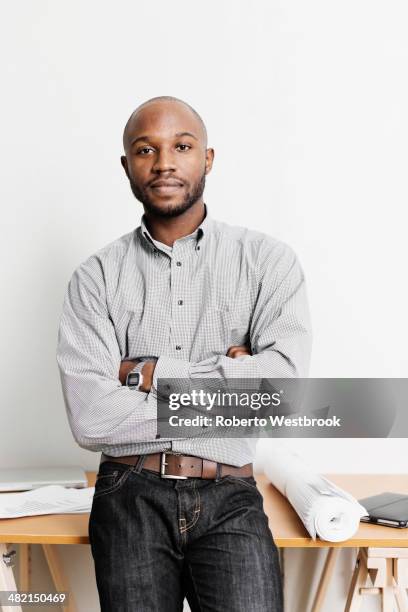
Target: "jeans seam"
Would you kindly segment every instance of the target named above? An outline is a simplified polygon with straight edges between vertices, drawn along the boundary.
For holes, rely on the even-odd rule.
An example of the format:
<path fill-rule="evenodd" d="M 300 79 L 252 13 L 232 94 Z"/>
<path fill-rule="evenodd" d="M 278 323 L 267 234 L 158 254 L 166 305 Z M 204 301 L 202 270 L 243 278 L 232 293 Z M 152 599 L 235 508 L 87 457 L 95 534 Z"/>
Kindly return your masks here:
<path fill-rule="evenodd" d="M 201 612 L 202 608 L 202 607 L 199 595 L 193 575 L 190 564 L 188 561 L 186 561 L 190 576 L 191 581 L 194 591 L 195 596 L 198 603 L 199 609 L 197 612 Z"/>
<path fill-rule="evenodd" d="M 118 470 L 115 470 L 114 472 L 107 474 L 98 474 L 96 478 L 96 481 L 98 481 L 105 478 L 109 478 L 116 477 L 118 473 Z"/>
<path fill-rule="evenodd" d="M 94 494 L 93 499 L 97 499 L 102 496 L 108 494 L 112 493 L 118 489 L 123 485 L 131 471 L 131 466 L 129 469 L 123 472 L 123 473 L 115 484 L 111 487 L 98 493 L 99 492 L 94 492 Z"/>
<path fill-rule="evenodd" d="M 236 481 L 244 485 L 253 490 L 255 490 L 259 492 L 259 490 L 256 484 L 255 485 L 248 482 L 244 480 L 239 477 L 231 476 L 233 475 L 229 475 L 225 477 L 228 480 L 226 481 L 232 482 Z"/>
<path fill-rule="evenodd" d="M 186 523 L 186 519 L 182 516 L 182 507 L 181 496 L 179 491 L 177 491 L 177 495 L 178 515 L 178 529 L 180 536 L 181 534 L 181 539 L 182 543 L 185 543 L 185 532 L 184 527 L 180 526 L 184 523 Z"/>
<path fill-rule="evenodd" d="M 201 507 L 201 498 L 199 493 L 195 487 L 195 483 L 194 482 L 195 501 L 195 505 L 194 516 L 192 520 L 192 521 L 183 528 L 184 533 L 185 532 L 191 529 L 197 522 L 200 515 Z"/>

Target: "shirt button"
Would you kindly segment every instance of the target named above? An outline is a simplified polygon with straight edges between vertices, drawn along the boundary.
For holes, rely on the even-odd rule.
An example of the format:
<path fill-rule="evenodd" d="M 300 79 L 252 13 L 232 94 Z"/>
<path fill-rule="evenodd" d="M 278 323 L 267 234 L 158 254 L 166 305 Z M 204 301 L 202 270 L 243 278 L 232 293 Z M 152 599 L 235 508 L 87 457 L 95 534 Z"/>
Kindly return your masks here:
<path fill-rule="evenodd" d="M 176 264 L 177 266 L 181 266 L 183 264 L 179 261 L 177 261 Z"/>
<path fill-rule="evenodd" d="M 175 349 L 176 347 L 176 350 L 181 350 L 181 346 L 180 345 L 176 345 Z"/>
<path fill-rule="evenodd" d="M 200 246 L 198 246 L 197 245 L 196 250 L 200 250 Z"/>
<path fill-rule="evenodd" d="M 183 300 L 178 300 L 178 305 L 183 305 Z"/>

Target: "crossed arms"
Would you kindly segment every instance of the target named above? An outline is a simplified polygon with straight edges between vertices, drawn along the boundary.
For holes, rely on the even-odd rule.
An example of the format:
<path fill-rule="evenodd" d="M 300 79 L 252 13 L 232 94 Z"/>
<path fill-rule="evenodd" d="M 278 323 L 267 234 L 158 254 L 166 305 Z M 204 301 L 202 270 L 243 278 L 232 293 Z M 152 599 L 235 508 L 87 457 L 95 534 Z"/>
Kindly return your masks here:
<path fill-rule="evenodd" d="M 155 370 L 156 362 L 151 361 L 147 361 L 143 367 L 142 371 L 143 377 L 143 386 L 140 387 L 141 390 L 147 393 L 151 390 L 153 375 Z M 132 360 L 123 360 L 121 363 L 119 373 L 119 379 L 122 385 L 125 385 L 126 381 L 127 375 L 139 361 L 137 358 Z M 234 345 L 229 348 L 226 354 L 227 357 L 234 358 L 245 355 L 252 355 L 249 345 Z"/>
<path fill-rule="evenodd" d="M 191 379 L 219 379 L 221 383 L 233 378 L 278 378 L 306 376 L 310 359 L 311 331 L 304 277 L 299 263 L 293 251 L 285 245 L 281 245 L 277 267 L 275 253 L 273 259 L 266 257 L 259 264 L 260 273 L 259 290 L 251 321 L 250 336 L 251 347 L 230 347 L 225 355 L 217 355 L 198 362 L 191 362 L 162 354 L 156 363 L 146 363 L 143 370 L 146 375 L 145 390 L 131 390 L 124 384 L 127 372 L 134 367 L 135 361 L 123 361 L 112 321 L 109 315 L 100 261 L 93 256 L 76 269 L 70 280 L 64 300 L 58 335 L 57 358 L 66 410 L 72 433 L 79 446 L 90 450 L 99 451 L 110 445 L 123 445 L 157 440 L 157 378 Z"/>

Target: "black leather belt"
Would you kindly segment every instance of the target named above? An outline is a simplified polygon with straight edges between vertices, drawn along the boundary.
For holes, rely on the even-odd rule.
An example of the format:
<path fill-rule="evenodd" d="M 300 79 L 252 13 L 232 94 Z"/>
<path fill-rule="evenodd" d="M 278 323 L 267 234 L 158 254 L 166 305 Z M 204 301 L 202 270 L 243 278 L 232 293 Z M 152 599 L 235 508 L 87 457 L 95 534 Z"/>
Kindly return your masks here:
<path fill-rule="evenodd" d="M 193 456 L 184 455 L 173 453 L 164 452 L 145 455 L 142 467 L 160 474 L 162 478 L 184 479 L 190 477 L 208 479 L 213 479 L 229 475 L 247 477 L 253 476 L 253 467 L 252 463 L 246 464 L 240 467 L 233 466 Z M 141 455 L 135 455 L 116 457 L 106 455 L 102 453 L 100 463 L 107 461 L 111 461 L 125 464 L 131 466 L 135 466 Z M 219 466 L 217 475 L 217 465 Z"/>

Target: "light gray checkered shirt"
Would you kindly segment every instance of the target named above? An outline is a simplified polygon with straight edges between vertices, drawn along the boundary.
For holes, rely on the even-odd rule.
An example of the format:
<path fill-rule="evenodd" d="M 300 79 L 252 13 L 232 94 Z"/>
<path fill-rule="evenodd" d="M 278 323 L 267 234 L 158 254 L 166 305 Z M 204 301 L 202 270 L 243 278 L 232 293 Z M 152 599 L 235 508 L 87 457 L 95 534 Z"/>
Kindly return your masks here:
<path fill-rule="evenodd" d="M 154 453 L 168 450 L 239 466 L 253 461 L 256 443 L 255 438 L 216 438 L 204 435 L 181 439 L 157 438 L 157 378 L 218 379 L 222 382 L 234 378 L 279 378 L 307 376 L 310 356 L 311 330 L 303 272 L 296 256 L 289 246 L 261 232 L 220 222 L 210 216 L 206 205 L 206 218 L 193 233 L 175 241 L 172 249 L 153 239 L 146 227 L 144 214 L 140 226 L 107 245 L 78 266 L 70 279 L 64 300 L 58 335 L 57 358 L 68 419 L 75 440 L 81 447 L 113 456 Z M 118 378 L 121 361 L 147 355 L 158 356 L 150 393 L 123 387 Z M 226 357 L 228 347 L 249 342 L 253 356 Z"/>

